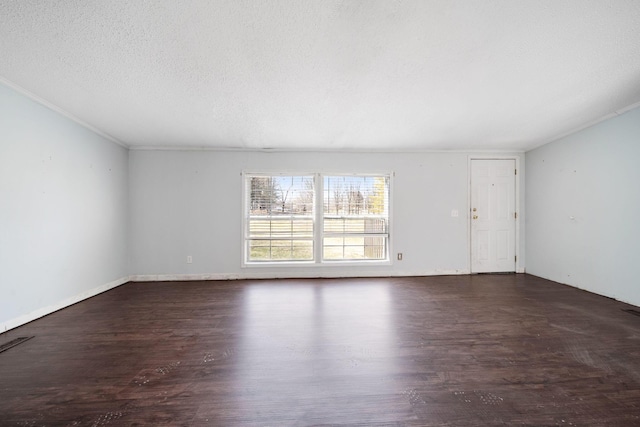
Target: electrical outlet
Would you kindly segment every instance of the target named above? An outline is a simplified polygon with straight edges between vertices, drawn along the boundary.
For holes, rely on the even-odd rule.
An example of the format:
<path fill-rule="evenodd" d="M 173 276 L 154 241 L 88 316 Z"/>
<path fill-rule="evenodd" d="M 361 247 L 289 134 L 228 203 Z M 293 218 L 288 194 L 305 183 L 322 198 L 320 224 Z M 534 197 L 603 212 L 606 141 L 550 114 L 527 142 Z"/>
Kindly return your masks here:
<path fill-rule="evenodd" d="M 402 261 L 403 259 L 403 254 L 401 253 L 397 253 L 397 260 Z"/>
<path fill-rule="evenodd" d="M 192 256 L 188 255 L 190 256 L 187 256 L 187 264 L 191 264 L 193 261 Z"/>

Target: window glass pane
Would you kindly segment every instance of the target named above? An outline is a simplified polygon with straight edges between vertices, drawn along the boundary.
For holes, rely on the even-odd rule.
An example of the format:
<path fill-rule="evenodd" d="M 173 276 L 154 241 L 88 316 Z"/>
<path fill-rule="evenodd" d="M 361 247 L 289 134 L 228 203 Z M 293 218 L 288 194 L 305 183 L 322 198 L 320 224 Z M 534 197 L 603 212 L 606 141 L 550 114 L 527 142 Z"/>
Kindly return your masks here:
<path fill-rule="evenodd" d="M 300 215 L 313 217 L 314 193 L 313 176 L 252 176 L 248 178 L 249 180 L 249 187 L 248 191 L 249 195 L 248 205 L 251 216 L 265 216 Z"/>
<path fill-rule="evenodd" d="M 274 260 L 289 260 L 293 259 L 293 241 L 289 240 L 271 240 L 271 258 Z"/>
<path fill-rule="evenodd" d="M 323 239 L 323 258 L 326 260 L 382 260 L 386 259 L 386 237 L 348 237 L 342 238 L 332 237 Z"/>
<path fill-rule="evenodd" d="M 249 243 L 249 259 L 257 261 L 265 261 L 270 259 L 270 241 L 266 240 L 250 240 Z"/>
<path fill-rule="evenodd" d="M 331 216 L 325 216 L 323 230 L 325 234 L 339 233 L 340 234 L 372 234 L 387 233 L 387 218 L 356 217 L 337 217 L 329 215 Z"/>
<path fill-rule="evenodd" d="M 294 238 L 313 238 L 313 218 L 295 218 L 282 216 L 276 217 L 270 217 L 260 216 L 258 217 L 250 217 L 248 225 L 249 229 L 248 237 L 253 238 L 262 238 L 266 237 L 281 238 L 285 237 Z"/>
<path fill-rule="evenodd" d="M 365 259 L 385 259 L 387 252 L 386 244 L 388 237 L 364 237 L 364 255 Z"/>
<path fill-rule="evenodd" d="M 389 203 L 389 176 L 347 176 L 324 176 L 323 181 L 323 260 L 384 260 L 388 258 L 387 251 Z"/>
<path fill-rule="evenodd" d="M 323 180 L 324 187 L 323 196 L 323 211 L 325 215 L 343 216 L 346 215 L 350 216 L 354 215 L 359 216 L 377 216 L 388 217 L 388 202 L 389 176 L 325 176 Z"/>
<path fill-rule="evenodd" d="M 313 260 L 314 256 L 313 240 L 294 240 L 292 247 L 292 259 L 311 260 Z"/>
<path fill-rule="evenodd" d="M 247 242 L 247 262 L 294 261 L 308 261 L 314 259 L 313 247 L 314 229 L 314 176 L 275 176 L 253 175 L 246 178 L 245 184 L 246 210 L 246 223 L 245 238 Z"/>
<path fill-rule="evenodd" d="M 249 261 L 289 261 L 304 260 L 306 261 L 313 260 L 313 240 L 248 240 L 249 250 Z"/>

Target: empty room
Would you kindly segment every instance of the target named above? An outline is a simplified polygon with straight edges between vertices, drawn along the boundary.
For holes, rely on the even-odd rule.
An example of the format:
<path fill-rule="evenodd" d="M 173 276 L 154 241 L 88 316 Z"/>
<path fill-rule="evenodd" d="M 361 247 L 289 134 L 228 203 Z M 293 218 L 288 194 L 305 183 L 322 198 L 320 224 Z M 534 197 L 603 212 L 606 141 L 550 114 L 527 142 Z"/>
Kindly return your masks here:
<path fill-rule="evenodd" d="M 0 426 L 640 426 L 640 277 L 635 267 L 640 260 L 640 1 L 634 0 L 238 0 L 54 1 L 0 0 Z"/>

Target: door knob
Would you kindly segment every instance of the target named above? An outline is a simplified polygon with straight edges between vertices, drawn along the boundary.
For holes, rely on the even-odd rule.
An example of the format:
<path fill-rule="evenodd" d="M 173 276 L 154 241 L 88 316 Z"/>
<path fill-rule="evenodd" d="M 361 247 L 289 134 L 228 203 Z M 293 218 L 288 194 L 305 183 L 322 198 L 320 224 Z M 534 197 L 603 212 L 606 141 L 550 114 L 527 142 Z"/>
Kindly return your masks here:
<path fill-rule="evenodd" d="M 473 217 L 474 220 L 478 218 L 477 214 L 476 216 L 475 214 Z"/>

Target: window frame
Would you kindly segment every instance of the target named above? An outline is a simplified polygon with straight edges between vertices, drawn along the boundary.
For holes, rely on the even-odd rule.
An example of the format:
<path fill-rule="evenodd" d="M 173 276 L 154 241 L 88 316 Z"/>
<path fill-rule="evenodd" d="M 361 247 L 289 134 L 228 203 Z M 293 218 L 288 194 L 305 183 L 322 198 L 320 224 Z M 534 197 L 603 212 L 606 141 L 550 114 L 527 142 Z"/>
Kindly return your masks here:
<path fill-rule="evenodd" d="M 377 174 L 353 173 L 325 173 L 320 175 L 321 187 L 321 192 L 318 196 L 320 200 L 320 206 L 323 211 L 319 213 L 320 219 L 320 226 L 318 238 L 320 247 L 319 250 L 320 263 L 327 265 L 333 264 L 344 265 L 348 263 L 361 264 L 372 264 L 390 263 L 391 253 L 391 247 L 390 243 L 391 239 L 391 187 L 392 173 Z M 337 233 L 325 232 L 324 227 L 325 214 L 324 211 L 324 179 L 327 177 L 360 177 L 367 178 L 383 177 L 388 179 L 387 192 L 387 222 L 386 233 L 382 233 L 370 234 L 366 233 L 352 234 L 351 237 L 385 237 L 386 258 L 382 259 L 335 259 L 325 258 L 324 251 L 324 239 L 327 238 L 342 236 L 344 239 L 349 237 L 349 233 Z"/>
<path fill-rule="evenodd" d="M 393 191 L 395 172 L 372 172 L 360 173 L 331 171 L 327 172 L 287 171 L 252 171 L 241 172 L 242 193 L 241 262 L 241 268 L 280 267 L 318 267 L 331 266 L 335 267 L 356 266 L 381 266 L 393 264 Z M 284 176 L 313 176 L 314 184 L 313 247 L 313 260 L 284 260 L 252 261 L 248 260 L 249 252 L 249 247 L 247 243 L 248 215 L 247 179 L 257 176 L 271 177 Z M 383 177 L 388 178 L 388 193 L 387 197 L 388 209 L 386 241 L 386 259 L 369 259 L 325 260 L 323 251 L 324 229 L 324 178 L 327 176 L 376 177 Z"/>

